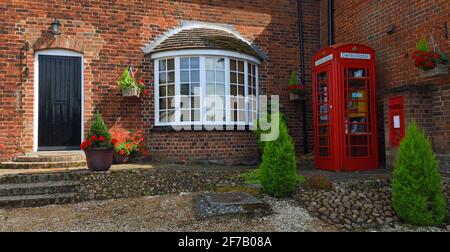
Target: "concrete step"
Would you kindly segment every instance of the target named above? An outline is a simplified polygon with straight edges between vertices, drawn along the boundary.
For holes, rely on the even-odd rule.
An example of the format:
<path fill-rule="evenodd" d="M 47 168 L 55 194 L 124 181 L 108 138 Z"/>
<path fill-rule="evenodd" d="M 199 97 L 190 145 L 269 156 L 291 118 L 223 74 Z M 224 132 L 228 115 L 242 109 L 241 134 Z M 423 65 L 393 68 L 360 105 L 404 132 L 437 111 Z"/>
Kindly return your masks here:
<path fill-rule="evenodd" d="M 0 199 L 5 196 L 14 196 L 35 195 L 54 194 L 73 193 L 78 189 L 79 183 L 74 182 L 70 181 L 49 181 L 51 182 L 30 183 L 26 184 L 22 183 L 16 184 L 0 184 Z"/>
<path fill-rule="evenodd" d="M 81 154 L 67 154 L 63 155 L 26 155 L 14 157 L 12 161 L 17 162 L 68 162 L 85 161 L 85 156 Z"/>
<path fill-rule="evenodd" d="M 32 207 L 48 205 L 57 204 L 62 204 L 71 203 L 75 201 L 75 193 L 64 193 L 60 194 L 56 194 L 34 195 L 12 196 L 0 197 L 0 208 L 21 207 Z"/>
<path fill-rule="evenodd" d="M 0 184 L 21 184 L 42 183 L 58 181 L 71 181 L 79 179 L 80 174 L 77 172 L 71 171 L 73 172 L 63 172 L 45 173 L 41 173 L 19 174 L 11 174 L 0 176 Z"/>
<path fill-rule="evenodd" d="M 4 162 L 0 164 L 0 169 L 38 169 L 57 168 L 64 168 L 77 167 L 81 167 L 86 166 L 86 161 L 82 160 L 83 161 L 77 160 L 79 161 L 73 161 L 51 162 Z"/>

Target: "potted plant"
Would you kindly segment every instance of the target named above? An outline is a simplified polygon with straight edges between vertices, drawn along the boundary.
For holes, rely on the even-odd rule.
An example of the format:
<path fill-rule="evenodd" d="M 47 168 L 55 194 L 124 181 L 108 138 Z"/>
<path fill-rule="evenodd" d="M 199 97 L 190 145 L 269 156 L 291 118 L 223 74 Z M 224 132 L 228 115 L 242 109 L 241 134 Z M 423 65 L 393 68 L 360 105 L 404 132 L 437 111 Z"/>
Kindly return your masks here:
<path fill-rule="evenodd" d="M 147 151 L 144 146 L 144 141 L 141 130 L 139 130 L 134 133 L 122 128 L 111 128 L 110 132 L 113 138 L 114 152 L 113 157 L 114 163 L 121 164 L 127 163 L 131 157 L 147 156 Z"/>
<path fill-rule="evenodd" d="M 432 77 L 442 75 L 448 75 L 448 58 L 446 54 L 442 52 L 438 52 L 432 51 L 429 48 L 427 40 L 423 38 L 417 43 L 416 50 L 413 55 L 414 62 L 415 66 L 419 68 L 421 77 L 427 78 L 428 77 Z"/>
<path fill-rule="evenodd" d="M 142 80 L 136 81 L 133 77 L 128 68 L 124 70 L 119 79 L 117 82 L 119 88 L 122 92 L 123 96 L 134 96 L 139 97 L 145 86 L 143 81 Z"/>
<path fill-rule="evenodd" d="M 304 92 L 305 86 L 301 84 L 299 84 L 298 77 L 295 71 L 292 71 L 288 84 L 288 89 L 290 92 L 290 100 L 295 100 L 300 98 L 299 96 Z"/>
<path fill-rule="evenodd" d="M 87 136 L 86 140 L 81 143 L 80 148 L 84 151 L 86 158 L 88 168 L 92 171 L 105 171 L 110 169 L 112 163 L 113 155 L 113 144 L 111 138 L 111 134 L 109 133 L 100 113 L 98 111 L 94 117 L 93 122 L 91 126 L 89 134 Z"/>

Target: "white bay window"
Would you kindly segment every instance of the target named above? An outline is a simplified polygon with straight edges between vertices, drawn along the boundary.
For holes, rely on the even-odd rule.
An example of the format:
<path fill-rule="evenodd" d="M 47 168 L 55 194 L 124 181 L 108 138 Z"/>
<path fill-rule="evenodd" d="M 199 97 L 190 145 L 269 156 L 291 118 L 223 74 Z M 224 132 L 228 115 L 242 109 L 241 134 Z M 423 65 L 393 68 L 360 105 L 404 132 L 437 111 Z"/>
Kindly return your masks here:
<path fill-rule="evenodd" d="M 155 126 L 184 125 L 253 125 L 256 119 L 257 113 L 258 81 L 258 68 L 259 60 L 254 57 L 241 53 L 218 50 L 182 50 L 176 51 L 153 54 L 155 75 Z"/>

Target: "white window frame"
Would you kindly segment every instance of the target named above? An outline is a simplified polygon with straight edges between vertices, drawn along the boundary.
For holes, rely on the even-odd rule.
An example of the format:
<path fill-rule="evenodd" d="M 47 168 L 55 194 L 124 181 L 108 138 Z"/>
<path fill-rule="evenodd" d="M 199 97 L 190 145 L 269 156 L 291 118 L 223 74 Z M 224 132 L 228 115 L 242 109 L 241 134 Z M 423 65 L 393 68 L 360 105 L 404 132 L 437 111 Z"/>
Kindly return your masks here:
<path fill-rule="evenodd" d="M 259 87 L 258 68 L 261 63 L 259 59 L 253 56 L 233 51 L 209 49 L 188 49 L 184 50 L 174 50 L 154 53 L 151 58 L 154 60 L 154 90 L 155 126 L 167 126 L 210 125 L 230 125 L 253 126 L 253 122 L 249 123 L 248 115 L 249 111 L 248 107 L 248 73 L 247 69 L 248 63 L 254 64 L 256 71 L 256 94 L 259 95 Z M 200 64 L 200 115 L 201 121 L 197 122 L 180 122 L 180 66 L 179 62 L 181 57 L 198 57 Z M 206 121 L 206 68 L 206 57 L 220 57 L 225 59 L 225 104 L 226 122 L 218 122 Z M 159 111 L 159 60 L 169 59 L 174 58 L 175 66 L 175 122 L 160 122 Z M 245 74 L 244 76 L 245 88 L 245 122 L 237 122 L 231 121 L 230 96 L 230 59 L 234 59 L 244 61 Z M 258 100 L 258 96 L 255 98 Z"/>

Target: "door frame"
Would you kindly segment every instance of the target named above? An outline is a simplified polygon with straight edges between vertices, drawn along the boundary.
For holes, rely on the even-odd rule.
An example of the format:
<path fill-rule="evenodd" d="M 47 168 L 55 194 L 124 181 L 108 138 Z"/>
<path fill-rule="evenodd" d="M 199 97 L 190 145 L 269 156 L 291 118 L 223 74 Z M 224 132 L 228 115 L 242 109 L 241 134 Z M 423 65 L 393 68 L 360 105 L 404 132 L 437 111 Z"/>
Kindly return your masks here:
<path fill-rule="evenodd" d="M 36 152 L 38 151 L 39 117 L 39 55 L 57 56 L 78 57 L 81 59 L 81 137 L 80 141 L 82 142 L 84 138 L 84 70 L 84 57 L 82 53 L 76 52 L 71 50 L 63 49 L 47 49 L 45 50 L 40 50 L 35 52 L 34 71 L 34 105 L 33 120 L 33 137 L 34 135 L 33 151 Z"/>

